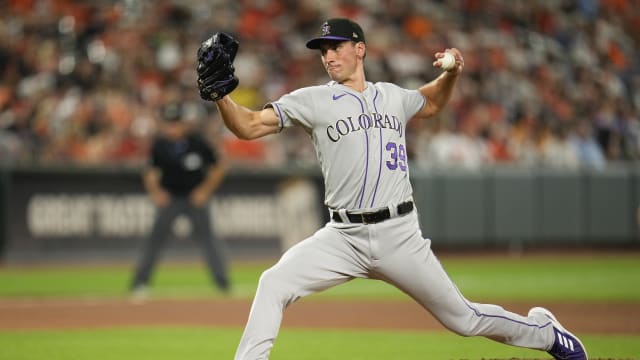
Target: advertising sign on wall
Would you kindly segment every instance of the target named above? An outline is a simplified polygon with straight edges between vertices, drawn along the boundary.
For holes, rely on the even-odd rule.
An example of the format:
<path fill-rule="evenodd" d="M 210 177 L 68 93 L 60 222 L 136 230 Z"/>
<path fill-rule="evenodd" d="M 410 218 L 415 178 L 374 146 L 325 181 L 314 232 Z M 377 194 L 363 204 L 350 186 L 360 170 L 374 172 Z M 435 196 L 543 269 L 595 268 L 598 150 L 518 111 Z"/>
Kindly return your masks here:
<path fill-rule="evenodd" d="M 16 171 L 10 176 L 10 190 L 7 197 L 8 221 L 6 256 L 13 257 L 70 254 L 88 252 L 94 253 L 135 250 L 150 232 L 156 210 L 144 191 L 139 172 L 51 171 Z M 295 178 L 284 175 L 263 176 L 230 174 L 209 204 L 211 212 L 211 223 L 217 235 L 226 241 L 231 250 L 244 251 L 281 251 L 311 234 L 320 227 L 325 220 L 325 212 L 322 205 L 320 184 L 312 178 Z M 172 226 L 175 240 L 170 243 L 172 247 L 187 248 L 195 245 L 188 240 L 191 228 L 187 217 L 178 217 Z"/>

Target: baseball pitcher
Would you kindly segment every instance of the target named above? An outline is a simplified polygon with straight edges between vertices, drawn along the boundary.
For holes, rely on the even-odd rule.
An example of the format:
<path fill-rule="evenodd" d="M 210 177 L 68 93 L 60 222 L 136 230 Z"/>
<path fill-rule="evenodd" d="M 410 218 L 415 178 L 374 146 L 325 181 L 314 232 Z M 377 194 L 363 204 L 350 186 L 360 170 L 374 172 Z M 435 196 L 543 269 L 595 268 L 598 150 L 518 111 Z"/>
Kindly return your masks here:
<path fill-rule="evenodd" d="M 335 18 L 322 23 L 319 36 L 305 43 L 308 49 L 319 50 L 320 59 L 331 81 L 323 85 L 302 88 L 286 94 L 257 112 L 240 106 L 227 96 L 238 84 L 232 63 L 239 43 L 227 34 L 217 33 L 202 44 L 198 52 L 198 86 L 201 98 L 215 102 L 226 126 L 241 139 L 254 139 L 280 132 L 289 127 L 300 126 L 309 134 L 314 144 L 325 182 L 325 201 L 331 220 L 313 235 L 289 249 L 275 265 L 262 274 L 245 329 L 235 356 L 236 360 L 267 359 L 279 331 L 283 312 L 289 305 L 300 298 L 358 278 L 379 279 L 397 287 L 414 299 L 450 330 L 464 336 L 483 336 L 506 344 L 547 351 L 556 359 L 587 359 L 586 351 L 579 339 L 564 328 L 548 310 L 537 307 L 530 310 L 528 316 L 517 315 L 498 306 L 471 302 L 462 295 L 443 269 L 430 247 L 431 240 L 422 236 L 412 195 L 406 146 L 406 125 L 410 119 L 427 119 L 437 114 L 447 103 L 465 64 L 459 49 L 452 48 L 436 53 L 433 65 L 444 70 L 437 78 L 415 90 L 405 89 L 391 83 L 366 81 L 363 65 L 367 49 L 364 33 L 359 25 L 349 19 Z M 454 56 L 454 65 L 448 55 L 444 65 L 445 52 Z"/>

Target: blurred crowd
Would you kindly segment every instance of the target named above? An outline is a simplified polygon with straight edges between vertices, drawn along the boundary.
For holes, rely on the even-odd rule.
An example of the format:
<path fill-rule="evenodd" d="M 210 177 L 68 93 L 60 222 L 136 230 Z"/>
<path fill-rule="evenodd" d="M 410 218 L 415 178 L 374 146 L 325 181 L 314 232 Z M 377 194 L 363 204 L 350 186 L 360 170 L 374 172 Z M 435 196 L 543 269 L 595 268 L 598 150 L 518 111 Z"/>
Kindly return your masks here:
<path fill-rule="evenodd" d="M 366 72 L 369 81 L 389 81 L 413 89 L 438 76 L 440 71 L 432 66 L 435 53 L 449 47 L 459 47 L 465 58 L 465 69 L 447 109 L 430 121 L 411 121 L 407 134 L 411 160 L 420 168 L 454 167 L 476 169 L 495 164 L 565 168 L 604 168 L 608 163 L 640 161 L 640 6 L 633 0 L 451 0 L 429 1 L 399 0 L 243 0 L 117 1 L 27 0 L 0 0 L 0 164 L 140 165 L 146 163 L 148 147 L 157 130 L 157 108 L 168 101 L 184 101 L 187 117 L 235 164 L 251 166 L 316 166 L 315 152 L 305 133 L 297 130 L 251 142 L 238 140 L 223 127 L 214 104 L 200 100 L 195 84 L 195 57 L 198 45 L 216 31 L 227 31 L 240 41 L 240 51 L 234 64 L 241 84 L 231 97 L 254 110 L 296 88 L 328 82 L 317 52 L 305 49 L 305 41 L 316 34 L 324 18 L 349 16 L 363 26 L 367 40 Z"/>

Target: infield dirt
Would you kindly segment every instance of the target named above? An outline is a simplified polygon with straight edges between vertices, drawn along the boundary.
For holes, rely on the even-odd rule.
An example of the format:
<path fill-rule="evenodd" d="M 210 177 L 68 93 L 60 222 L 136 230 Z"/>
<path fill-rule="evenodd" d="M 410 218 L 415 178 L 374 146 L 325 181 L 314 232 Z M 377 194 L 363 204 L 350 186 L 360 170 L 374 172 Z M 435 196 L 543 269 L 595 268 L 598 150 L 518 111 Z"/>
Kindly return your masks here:
<path fill-rule="evenodd" d="M 139 304 L 126 299 L 0 299 L 0 329 L 70 329 L 127 326 L 185 325 L 243 327 L 249 312 L 250 302 L 246 300 L 226 299 L 208 299 L 186 300 L 152 299 Z M 334 328 L 420 330 L 445 330 L 427 311 L 412 301 L 341 301 L 304 299 L 290 306 L 285 312 L 282 327 L 315 328 Z M 580 304 L 560 303 L 529 304 L 525 303 L 500 304 L 512 312 L 526 314 L 530 307 L 540 305 L 549 308 L 565 326 L 578 333 L 621 334 L 640 334 L 640 304 L 613 303 L 609 304 L 584 303 Z"/>

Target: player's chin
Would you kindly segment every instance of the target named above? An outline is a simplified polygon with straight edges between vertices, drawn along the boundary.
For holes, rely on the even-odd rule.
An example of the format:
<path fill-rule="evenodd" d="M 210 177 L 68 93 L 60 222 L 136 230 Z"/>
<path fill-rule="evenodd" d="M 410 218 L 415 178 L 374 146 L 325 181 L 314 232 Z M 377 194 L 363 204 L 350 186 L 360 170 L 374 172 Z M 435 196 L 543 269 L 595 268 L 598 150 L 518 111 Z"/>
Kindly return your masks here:
<path fill-rule="evenodd" d="M 338 72 L 334 71 L 327 70 L 327 73 L 331 79 L 331 80 L 341 83 L 343 79 L 344 80 L 343 78 Z"/>
<path fill-rule="evenodd" d="M 338 75 L 339 72 L 337 67 L 333 66 L 329 67 L 326 67 L 325 69 L 328 75 L 332 78 L 333 78 Z"/>

